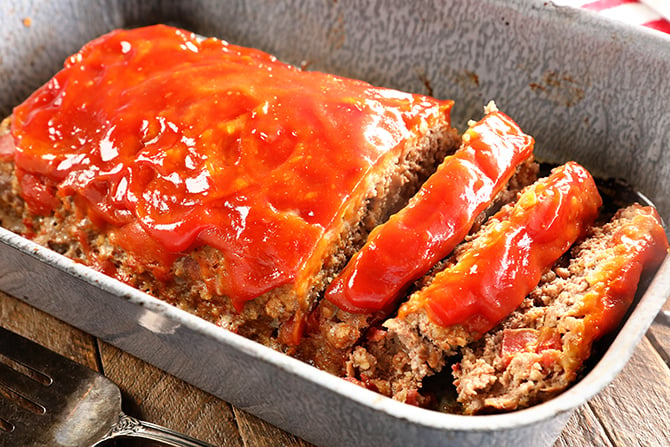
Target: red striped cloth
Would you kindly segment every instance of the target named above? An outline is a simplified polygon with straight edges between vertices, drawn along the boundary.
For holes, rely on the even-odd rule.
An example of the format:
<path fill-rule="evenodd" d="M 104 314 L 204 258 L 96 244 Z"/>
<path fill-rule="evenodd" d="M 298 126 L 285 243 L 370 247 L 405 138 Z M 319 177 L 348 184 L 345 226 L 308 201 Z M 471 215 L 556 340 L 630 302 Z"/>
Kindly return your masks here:
<path fill-rule="evenodd" d="M 632 24 L 643 26 L 670 34 L 670 21 L 663 18 L 660 14 L 650 7 L 637 0 L 553 0 L 556 5 L 571 6 L 593 11 L 612 19 Z M 664 2 L 670 3 L 670 0 L 656 0 L 660 6 Z M 655 3 L 650 0 L 649 4 Z M 663 6 L 667 8 L 668 4 Z"/>

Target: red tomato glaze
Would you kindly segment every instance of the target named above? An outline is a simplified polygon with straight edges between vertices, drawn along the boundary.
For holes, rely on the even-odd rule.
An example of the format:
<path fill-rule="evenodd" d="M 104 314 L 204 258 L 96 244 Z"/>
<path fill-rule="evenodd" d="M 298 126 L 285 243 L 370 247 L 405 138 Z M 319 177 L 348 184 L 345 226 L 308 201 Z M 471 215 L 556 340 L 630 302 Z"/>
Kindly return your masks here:
<path fill-rule="evenodd" d="M 48 215 L 60 198 L 72 195 L 94 222 L 106 227 L 129 253 L 146 258 L 155 253 L 161 263 L 169 262 L 184 252 L 206 243 L 220 249 L 226 266 L 223 291 L 240 307 L 244 302 L 294 279 L 310 260 L 319 239 L 338 230 L 345 205 L 369 173 L 388 154 L 401 152 L 404 142 L 419 130 L 447 120 L 452 103 L 375 87 L 366 83 L 314 72 L 303 72 L 261 51 L 235 46 L 216 39 L 202 39 L 182 30 L 160 25 L 132 30 L 118 30 L 91 42 L 65 62 L 65 68 L 15 110 L 12 131 L 17 148 L 14 161 L 29 211 Z"/>
<path fill-rule="evenodd" d="M 343 271 L 331 284 L 326 293 L 327 299 L 346 311 L 361 313 L 378 311 L 391 307 L 407 285 L 427 272 L 435 263 L 447 255 L 469 232 L 477 216 L 485 210 L 511 177 L 520 162 L 532 156 L 534 139 L 527 135 L 508 117 L 496 111 L 488 114 L 465 133 L 462 146 L 454 155 L 447 157 L 435 173 L 426 182 L 410 204 L 372 232 L 365 245 L 352 259 Z"/>
<path fill-rule="evenodd" d="M 492 218 L 500 222 L 485 232 L 478 248 L 469 250 L 453 265 L 438 273 L 430 285 L 414 294 L 400 309 L 400 316 L 406 315 L 419 307 L 425 308 L 431 320 L 440 326 L 461 325 L 477 338 L 492 328 L 519 305 L 527 294 L 537 285 L 543 273 L 555 263 L 595 220 L 602 202 L 592 177 L 584 168 L 572 161 L 553 170 L 551 175 L 524 190 L 513 207 L 504 208 Z"/>

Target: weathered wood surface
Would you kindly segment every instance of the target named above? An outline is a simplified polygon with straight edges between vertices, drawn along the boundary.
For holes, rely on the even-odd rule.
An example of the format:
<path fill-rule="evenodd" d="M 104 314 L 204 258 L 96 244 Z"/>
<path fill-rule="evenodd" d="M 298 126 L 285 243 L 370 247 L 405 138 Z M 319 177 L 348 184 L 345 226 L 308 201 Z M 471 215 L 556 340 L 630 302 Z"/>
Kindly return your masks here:
<path fill-rule="evenodd" d="M 0 325 L 36 341 L 66 356 L 101 372 L 119 385 L 123 393 L 124 411 L 135 417 L 166 426 L 219 446 L 242 447 L 308 447 L 310 444 L 230 405 L 128 354 L 19 301 L 0 292 Z M 670 446 L 670 368 L 668 362 L 670 350 L 670 326 L 658 318 L 623 371 L 611 385 L 575 413 L 555 447 L 589 447 Z M 126 440 L 117 442 L 117 446 L 153 446 L 158 444 Z M 664 308 L 670 310 L 670 301 Z"/>

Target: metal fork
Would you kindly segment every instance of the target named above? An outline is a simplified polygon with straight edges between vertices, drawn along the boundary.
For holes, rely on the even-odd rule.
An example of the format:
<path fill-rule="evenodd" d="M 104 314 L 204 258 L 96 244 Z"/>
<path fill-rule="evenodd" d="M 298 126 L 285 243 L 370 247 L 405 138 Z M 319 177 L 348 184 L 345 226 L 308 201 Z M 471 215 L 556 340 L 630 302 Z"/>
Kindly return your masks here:
<path fill-rule="evenodd" d="M 115 438 L 130 437 L 149 439 L 177 447 L 214 447 L 208 444 L 166 428 L 127 416 L 121 411 L 121 392 L 115 384 L 100 374 L 6 329 L 0 327 L 0 446 L 68 447 L 97 446 Z"/>

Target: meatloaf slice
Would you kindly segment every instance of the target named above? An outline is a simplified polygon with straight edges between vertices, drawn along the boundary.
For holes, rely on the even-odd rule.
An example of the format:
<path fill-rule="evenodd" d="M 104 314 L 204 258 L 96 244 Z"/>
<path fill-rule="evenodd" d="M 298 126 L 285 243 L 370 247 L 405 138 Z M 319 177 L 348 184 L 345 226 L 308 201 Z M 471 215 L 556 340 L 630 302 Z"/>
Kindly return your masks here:
<path fill-rule="evenodd" d="M 460 138 L 449 122 L 452 102 L 376 87 L 360 81 L 296 69 L 261 51 L 240 47 L 215 39 L 203 39 L 185 31 L 163 25 L 116 31 L 94 40 L 66 61 L 65 68 L 13 112 L 10 141 L 3 137 L 2 185 L 12 185 L 2 193 L 2 223 L 10 225 L 20 215 L 23 235 L 221 326 L 278 349 L 289 350 L 299 342 L 306 317 L 328 282 L 365 239 L 368 232 L 402 206 L 443 159 L 458 146 Z"/>
<path fill-rule="evenodd" d="M 584 168 L 574 163 L 567 163 L 523 190 L 515 202 L 507 205 L 489 219 L 482 229 L 455 250 L 453 254 L 424 279 L 420 287 L 401 305 L 397 316 L 384 321 L 382 329 L 371 332 L 367 343 L 354 349 L 349 367 L 349 374 L 360 380 L 363 384 L 401 401 L 420 403 L 419 391 L 424 378 L 442 370 L 448 356 L 453 355 L 457 349 L 480 338 L 520 304 L 528 293 L 539 283 L 541 277 L 586 230 L 595 219 L 602 201 L 592 178 Z"/>
<path fill-rule="evenodd" d="M 576 381 L 585 361 L 590 355 L 593 342 L 616 327 L 632 303 L 642 271 L 656 269 L 667 254 L 668 242 L 655 209 L 635 204 L 618 211 L 609 223 L 591 229 L 587 238 L 574 247 L 568 264 L 553 267 L 517 310 L 475 345 L 462 349 L 462 360 L 452 368 L 459 399 L 466 413 L 517 409 L 541 402 L 559 393 Z"/>

